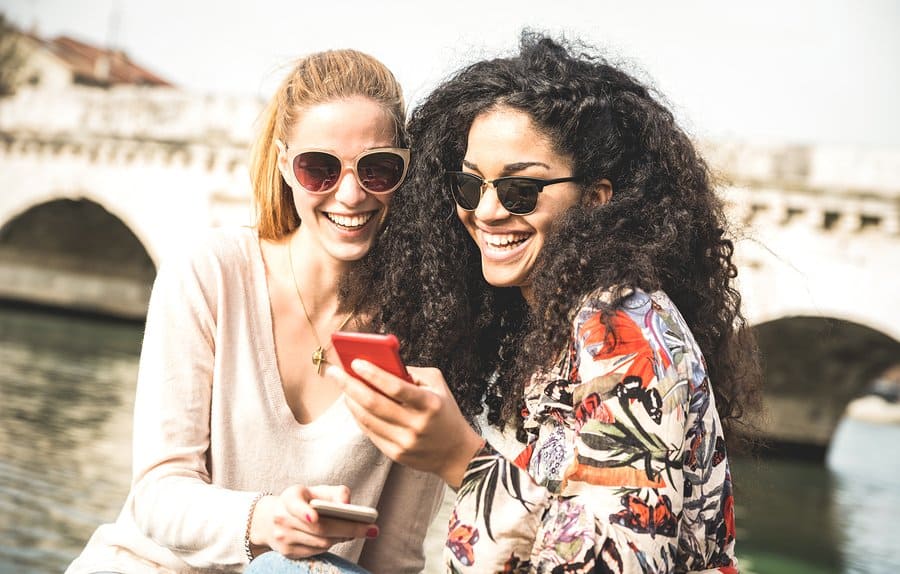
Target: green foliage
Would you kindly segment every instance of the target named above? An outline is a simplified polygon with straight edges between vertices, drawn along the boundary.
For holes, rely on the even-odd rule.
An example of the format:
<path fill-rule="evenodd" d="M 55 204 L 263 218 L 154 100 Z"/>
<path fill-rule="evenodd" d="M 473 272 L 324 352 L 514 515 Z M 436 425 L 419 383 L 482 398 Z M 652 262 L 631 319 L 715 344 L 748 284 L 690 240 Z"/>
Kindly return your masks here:
<path fill-rule="evenodd" d="M 20 34 L 17 28 L 7 20 L 6 15 L 0 12 L 0 97 L 12 95 L 15 91 L 18 75 L 24 60 L 20 47 Z"/>

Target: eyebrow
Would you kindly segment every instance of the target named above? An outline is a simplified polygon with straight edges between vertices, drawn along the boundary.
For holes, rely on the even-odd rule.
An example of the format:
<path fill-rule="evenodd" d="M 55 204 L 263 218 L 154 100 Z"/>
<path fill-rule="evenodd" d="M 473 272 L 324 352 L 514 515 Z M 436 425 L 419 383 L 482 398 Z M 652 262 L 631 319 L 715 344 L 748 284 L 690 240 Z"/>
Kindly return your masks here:
<path fill-rule="evenodd" d="M 518 162 L 505 165 L 501 172 L 501 177 L 520 172 L 530 167 L 536 166 L 543 167 L 549 170 L 550 166 L 542 162 L 535 162 Z M 463 166 L 476 171 L 480 171 L 476 164 L 463 159 Z"/>

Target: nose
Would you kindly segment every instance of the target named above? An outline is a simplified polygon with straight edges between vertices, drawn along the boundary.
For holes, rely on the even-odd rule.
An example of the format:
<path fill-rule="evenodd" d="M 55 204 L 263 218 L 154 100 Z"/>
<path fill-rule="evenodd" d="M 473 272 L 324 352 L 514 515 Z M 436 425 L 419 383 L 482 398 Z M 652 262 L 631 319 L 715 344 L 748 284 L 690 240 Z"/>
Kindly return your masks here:
<path fill-rule="evenodd" d="M 510 216 L 509 212 L 504 208 L 499 199 L 496 189 L 493 184 L 486 182 L 482 184 L 482 191 L 480 199 L 474 213 L 476 218 L 483 221 L 494 221 L 506 218 Z"/>
<path fill-rule="evenodd" d="M 365 201 L 367 197 L 367 193 L 360 185 L 353 169 L 345 168 L 341 174 L 337 189 L 335 192 L 335 199 L 341 203 L 348 206 L 355 206 L 360 204 Z"/>

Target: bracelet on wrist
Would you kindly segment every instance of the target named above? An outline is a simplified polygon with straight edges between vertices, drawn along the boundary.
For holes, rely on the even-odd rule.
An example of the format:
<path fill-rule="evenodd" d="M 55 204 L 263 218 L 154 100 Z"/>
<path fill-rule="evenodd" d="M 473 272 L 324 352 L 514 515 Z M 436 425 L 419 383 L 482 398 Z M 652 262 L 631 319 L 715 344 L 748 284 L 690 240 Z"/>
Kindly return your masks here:
<path fill-rule="evenodd" d="M 250 540 L 252 520 L 257 504 L 264 497 L 272 494 L 268 492 L 259 492 L 252 500 L 249 506 L 247 517 L 244 541 L 244 548 L 248 563 L 254 559 L 252 551 L 252 545 Z"/>

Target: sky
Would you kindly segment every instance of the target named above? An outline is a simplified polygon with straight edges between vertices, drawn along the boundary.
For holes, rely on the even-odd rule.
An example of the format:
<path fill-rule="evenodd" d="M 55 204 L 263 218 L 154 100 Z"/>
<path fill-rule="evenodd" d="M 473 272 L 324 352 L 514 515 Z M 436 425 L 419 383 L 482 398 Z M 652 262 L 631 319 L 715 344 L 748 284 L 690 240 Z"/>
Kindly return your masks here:
<path fill-rule="evenodd" d="M 253 0 L 0 0 L 0 10 L 14 23 L 47 38 L 63 34 L 124 50 L 133 60 L 189 91 L 269 97 L 292 59 L 315 50 L 351 47 L 370 53 L 389 66 L 404 86 L 408 103 L 413 106 L 442 79 L 476 59 L 514 53 L 522 27 L 587 41 L 610 59 L 653 85 L 664 97 L 687 132 L 698 138 L 735 140 L 769 144 L 831 144 L 900 149 L 900 0 L 635 0 L 455 0 L 441 3 L 428 0 Z"/>

